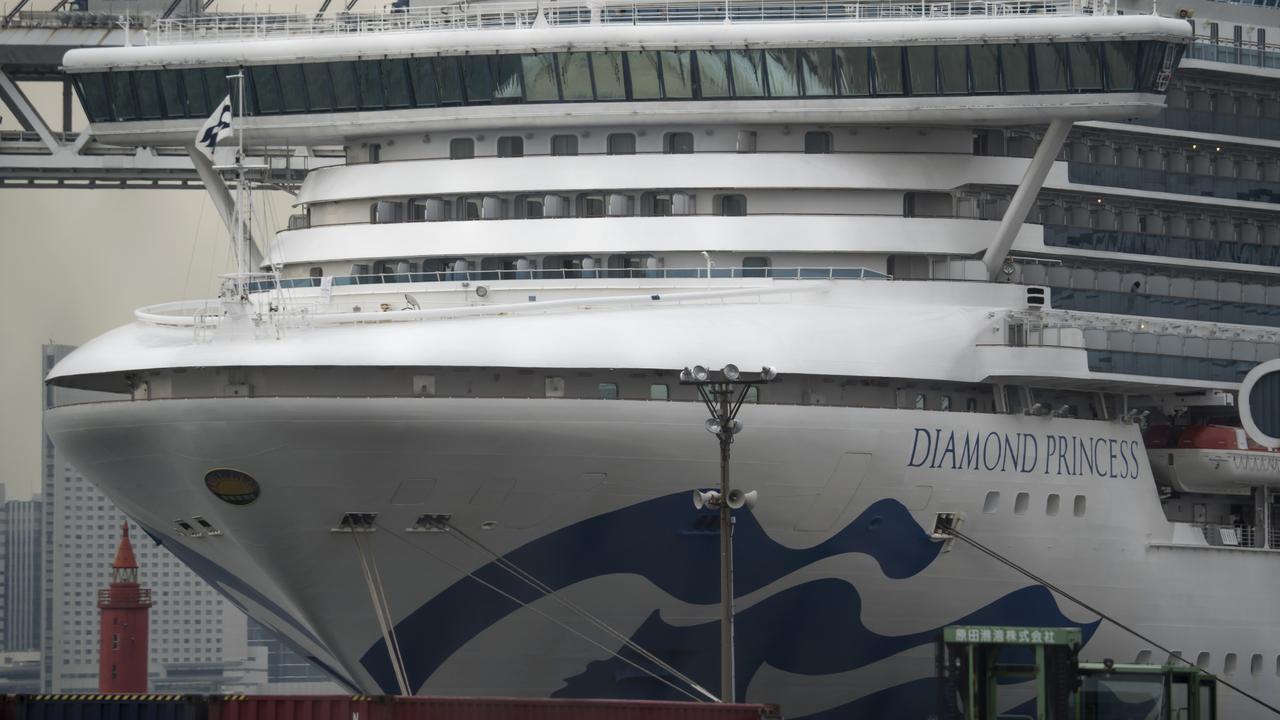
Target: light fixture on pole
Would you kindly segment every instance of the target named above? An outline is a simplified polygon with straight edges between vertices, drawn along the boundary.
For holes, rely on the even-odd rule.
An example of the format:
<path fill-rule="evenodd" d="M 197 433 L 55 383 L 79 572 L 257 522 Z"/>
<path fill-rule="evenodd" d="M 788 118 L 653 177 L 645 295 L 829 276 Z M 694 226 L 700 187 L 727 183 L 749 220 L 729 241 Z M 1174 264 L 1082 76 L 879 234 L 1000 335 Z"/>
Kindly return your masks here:
<path fill-rule="evenodd" d="M 767 365 L 757 373 L 743 373 L 737 365 L 730 364 L 715 373 L 700 365 L 683 368 L 679 377 L 682 384 L 695 386 L 711 415 L 705 424 L 706 429 L 718 437 L 720 450 L 720 484 L 718 490 L 694 489 L 692 498 L 695 509 L 717 509 L 719 514 L 721 590 L 721 701 L 730 703 L 736 701 L 734 655 L 733 598 L 732 510 L 754 507 L 758 497 L 757 491 L 744 491 L 730 487 L 729 471 L 730 449 L 734 438 L 744 427 L 736 417 L 752 388 L 776 380 L 777 370 Z"/>

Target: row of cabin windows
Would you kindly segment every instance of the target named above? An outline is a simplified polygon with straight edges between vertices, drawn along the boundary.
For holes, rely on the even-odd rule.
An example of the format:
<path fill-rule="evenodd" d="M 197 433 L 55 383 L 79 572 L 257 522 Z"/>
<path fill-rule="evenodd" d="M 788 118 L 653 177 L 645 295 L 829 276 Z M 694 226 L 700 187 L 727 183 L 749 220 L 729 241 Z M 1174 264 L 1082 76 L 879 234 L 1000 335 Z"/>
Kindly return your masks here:
<path fill-rule="evenodd" d="M 426 221 L 524 219 L 577 217 L 582 218 L 645 216 L 677 216 L 694 214 L 694 196 L 684 192 L 648 192 L 640 194 L 637 208 L 636 197 L 627 193 L 590 192 L 579 193 L 571 198 L 558 194 L 517 195 L 512 198 L 494 195 L 447 198 L 414 198 L 404 202 L 380 200 L 370 205 L 370 222 L 377 224 Z M 728 193 L 713 196 L 713 213 L 724 216 L 747 216 L 747 200 L 744 194 Z"/>
<path fill-rule="evenodd" d="M 614 400 L 621 398 L 618 382 L 602 382 L 597 385 L 597 399 Z M 545 382 L 545 397 L 565 397 L 564 379 L 560 377 L 546 377 Z M 647 396 L 649 400 L 666 401 L 670 399 L 669 385 L 661 383 L 649 384 Z M 753 403 L 759 402 L 758 388 L 753 386 L 747 389 L 744 402 Z"/>
<path fill-rule="evenodd" d="M 989 491 L 985 497 L 982 512 L 988 514 L 997 512 L 999 508 L 1001 492 L 997 491 Z M 1030 507 L 1030 494 L 1026 492 L 1020 492 L 1015 495 L 1014 506 L 1014 515 L 1025 515 Z M 1056 493 L 1050 493 L 1046 496 L 1045 511 L 1046 516 L 1057 516 L 1061 509 L 1061 496 Z M 1087 500 L 1085 495 L 1075 495 L 1073 499 L 1072 513 L 1076 517 L 1084 517 L 1087 510 Z"/>
<path fill-rule="evenodd" d="M 1175 65 L 1183 45 L 1154 41 L 1104 41 L 1092 42 L 782 49 L 662 50 L 417 57 L 247 66 L 245 94 L 249 116 L 523 103 L 919 96 L 1094 92 L 1160 92 L 1157 82 L 1168 51 Z M 236 99 L 226 80 L 242 68 L 224 66 L 80 73 L 72 77 L 87 115 L 94 122 L 206 117 L 226 95 Z"/>
<path fill-rule="evenodd" d="M 389 282 L 471 280 L 532 279 L 598 277 L 643 277 L 665 275 L 672 277 L 696 277 L 700 268 L 664 269 L 662 258 L 647 254 L 627 255 L 608 255 L 604 263 L 594 256 L 565 255 L 537 257 L 510 256 L 486 257 L 478 261 L 465 258 L 427 258 L 419 261 L 396 259 L 352 264 L 349 277 L 369 276 L 384 278 Z M 743 257 L 740 268 L 716 268 L 716 272 L 741 277 L 768 277 L 772 266 L 771 259 L 766 256 Z M 324 278 L 324 268 L 317 266 L 309 269 L 309 279 Z M 309 286 L 313 283 L 298 283 L 297 286 Z"/>
<path fill-rule="evenodd" d="M 694 138 L 692 132 L 670 132 L 663 135 L 663 152 L 667 154 L 690 154 L 694 152 Z M 634 155 L 637 151 L 637 136 L 633 133 L 610 133 L 606 139 L 606 152 L 610 155 Z M 575 134 L 552 135 L 550 142 L 550 155 L 555 156 L 578 156 L 578 138 Z M 501 158 L 523 157 L 525 153 L 524 137 L 518 136 L 502 136 L 497 139 L 496 155 Z M 450 140 L 450 159 L 471 159 L 476 158 L 475 139 L 463 137 Z M 826 146 L 830 148 L 830 136 Z M 806 149 L 810 145 L 806 138 Z"/>

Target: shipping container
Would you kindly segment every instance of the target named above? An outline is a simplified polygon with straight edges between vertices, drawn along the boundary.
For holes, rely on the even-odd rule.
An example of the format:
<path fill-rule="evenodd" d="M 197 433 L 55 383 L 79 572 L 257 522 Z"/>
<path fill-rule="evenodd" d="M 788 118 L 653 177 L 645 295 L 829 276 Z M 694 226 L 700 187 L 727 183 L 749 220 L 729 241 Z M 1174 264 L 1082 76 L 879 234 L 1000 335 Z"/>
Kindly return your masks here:
<path fill-rule="evenodd" d="M 516 698 L 448 697 L 410 697 L 396 699 L 392 720 L 757 720 L 781 717 L 777 706 L 759 705 L 626 700 L 541 699 Z"/>
<path fill-rule="evenodd" d="M 213 696 L 208 699 L 208 720 L 391 720 L 391 708 L 394 698 L 370 696 L 314 696 L 304 695 L 288 696 L 244 695 L 240 696 Z"/>
<path fill-rule="evenodd" d="M 19 695 L 6 697 L 6 720 L 203 720 L 204 698 L 199 696 L 139 694 L 113 695 L 109 694 L 48 694 L 44 695 Z"/>

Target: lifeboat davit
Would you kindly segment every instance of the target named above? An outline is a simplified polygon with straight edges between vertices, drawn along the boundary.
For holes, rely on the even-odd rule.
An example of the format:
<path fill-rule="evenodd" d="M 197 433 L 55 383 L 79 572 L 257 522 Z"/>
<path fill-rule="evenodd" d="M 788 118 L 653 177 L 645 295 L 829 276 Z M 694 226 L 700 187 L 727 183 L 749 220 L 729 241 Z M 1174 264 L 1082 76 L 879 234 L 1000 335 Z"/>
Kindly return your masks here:
<path fill-rule="evenodd" d="M 1158 480 L 1181 492 L 1244 495 L 1251 494 L 1251 487 L 1264 486 L 1280 489 L 1280 451 L 1269 450 L 1251 441 L 1242 428 L 1225 425 L 1206 424 L 1180 428 L 1165 425 L 1151 427 L 1143 434 L 1153 472 Z"/>

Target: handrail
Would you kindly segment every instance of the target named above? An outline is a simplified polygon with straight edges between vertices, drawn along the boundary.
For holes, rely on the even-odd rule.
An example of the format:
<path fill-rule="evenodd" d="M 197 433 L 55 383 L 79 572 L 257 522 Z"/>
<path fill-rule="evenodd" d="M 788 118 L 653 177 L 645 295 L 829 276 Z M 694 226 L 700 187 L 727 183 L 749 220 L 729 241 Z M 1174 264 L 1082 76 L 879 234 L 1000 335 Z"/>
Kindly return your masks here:
<path fill-rule="evenodd" d="M 543 5 L 543 20 L 547 26 L 682 24 L 741 22 L 854 20 L 916 20 L 1109 14 L 1111 4 L 1092 0 L 965 0 L 961 2 L 840 2 L 836 0 L 683 0 L 648 2 L 629 0 L 548 0 Z M 456 5 L 385 9 L 375 13 L 340 13 L 329 17 L 306 14 L 209 15 L 156 20 L 148 39 L 150 45 L 375 33 L 520 28 L 532 27 L 537 19 L 537 6 L 529 1 L 480 3 L 463 7 Z"/>

